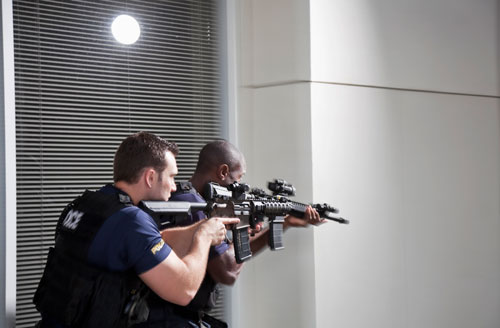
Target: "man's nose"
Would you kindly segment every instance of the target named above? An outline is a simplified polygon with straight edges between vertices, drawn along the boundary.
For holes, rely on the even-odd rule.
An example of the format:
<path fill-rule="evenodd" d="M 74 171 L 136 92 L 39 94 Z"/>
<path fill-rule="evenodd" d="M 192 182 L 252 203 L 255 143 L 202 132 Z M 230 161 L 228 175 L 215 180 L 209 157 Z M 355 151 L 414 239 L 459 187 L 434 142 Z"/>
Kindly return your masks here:
<path fill-rule="evenodd" d="M 176 184 L 174 180 L 172 180 L 172 183 L 171 192 L 175 192 L 176 190 Z"/>

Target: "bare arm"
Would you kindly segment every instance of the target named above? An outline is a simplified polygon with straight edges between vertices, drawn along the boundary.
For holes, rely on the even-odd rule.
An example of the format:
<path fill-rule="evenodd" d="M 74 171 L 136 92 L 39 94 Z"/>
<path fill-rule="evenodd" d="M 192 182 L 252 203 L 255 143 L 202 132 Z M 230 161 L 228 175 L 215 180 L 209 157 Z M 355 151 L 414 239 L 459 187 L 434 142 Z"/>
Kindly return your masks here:
<path fill-rule="evenodd" d="M 238 264 L 235 259 L 234 248 L 232 243 L 227 251 L 212 259 L 208 262 L 207 271 L 214 281 L 226 285 L 233 285 L 241 272 L 244 263 Z M 250 245 L 252 253 L 256 253 L 263 249 L 267 246 L 267 237 L 268 235 L 267 230 L 257 233 L 255 236 L 251 237 Z"/>
<path fill-rule="evenodd" d="M 177 255 L 174 248 L 165 260 L 151 269 L 138 276 L 158 295 L 165 300 L 181 305 L 187 305 L 195 295 L 203 279 L 206 269 L 208 257 L 208 251 L 210 246 L 220 244 L 225 237 L 225 225 L 237 223 L 239 219 L 221 218 L 214 218 L 202 222 L 189 229 L 181 229 L 177 232 L 188 236 L 192 230 L 191 242 L 185 254 L 181 256 Z M 176 247 L 182 252 L 186 244 L 175 241 Z M 175 232 L 170 232 L 166 233 L 162 233 L 162 237 L 169 239 L 168 235 Z"/>
<path fill-rule="evenodd" d="M 227 285 L 232 285 L 234 284 L 242 269 L 243 263 L 240 264 L 236 263 L 234 252 L 234 248 L 232 244 L 231 244 L 229 249 L 225 252 L 216 257 L 209 260 L 207 268 L 207 271 L 212 278 L 217 282 Z"/>
<path fill-rule="evenodd" d="M 238 277 L 242 269 L 243 263 L 240 264 L 236 263 L 233 244 L 231 244 L 230 249 L 226 252 L 210 260 L 208 264 L 207 270 L 210 275 L 216 282 L 228 285 L 233 285 Z M 255 255 L 268 247 L 269 230 L 268 228 L 264 228 L 250 237 L 250 248 L 253 255 Z M 304 221 L 304 220 L 296 218 L 296 220 Z"/>
<path fill-rule="evenodd" d="M 306 227 L 310 225 L 317 225 L 326 221 L 320 218 L 319 213 L 310 206 L 308 206 L 306 210 L 303 218 L 299 218 L 289 215 L 286 216 L 283 226 L 284 232 L 290 227 Z M 264 249 L 268 246 L 269 233 L 269 229 L 266 228 L 255 234 L 255 236 L 250 238 L 250 247 L 253 254 L 256 254 Z"/>
<path fill-rule="evenodd" d="M 231 243 L 229 250 L 222 254 L 212 259 L 208 263 L 207 270 L 210 275 L 216 282 L 228 285 L 233 285 L 238 277 L 243 267 L 243 263 L 240 264 L 236 263 L 233 246 Z M 304 218 L 297 218 L 292 216 L 288 216 L 285 218 L 284 227 L 285 230 L 291 227 L 305 227 L 311 224 L 316 225 L 324 221 L 320 218 L 318 213 L 310 207 L 307 208 Z M 264 249 L 268 247 L 269 229 L 265 228 L 255 233 L 255 235 L 250 237 L 250 244 L 251 252 L 255 255 Z"/>
<path fill-rule="evenodd" d="M 252 254 L 256 255 L 259 252 L 266 248 L 267 248 L 268 244 L 269 232 L 269 228 L 265 228 L 260 231 L 260 232 L 256 233 L 253 237 L 250 237 L 250 247 Z"/>
<path fill-rule="evenodd" d="M 189 253 L 189 251 L 193 242 L 194 235 L 199 227 L 206 220 L 202 220 L 193 224 L 189 226 L 183 227 L 175 227 L 171 228 L 161 231 L 161 235 L 163 240 L 174 250 L 178 257 L 182 258 Z"/>

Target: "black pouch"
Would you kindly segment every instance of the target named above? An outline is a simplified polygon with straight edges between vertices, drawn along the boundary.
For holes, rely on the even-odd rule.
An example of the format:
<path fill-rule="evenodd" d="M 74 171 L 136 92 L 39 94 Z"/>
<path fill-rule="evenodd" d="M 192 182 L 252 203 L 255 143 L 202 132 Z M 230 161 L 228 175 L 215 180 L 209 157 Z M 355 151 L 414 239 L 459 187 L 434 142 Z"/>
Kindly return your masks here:
<path fill-rule="evenodd" d="M 134 273 L 115 273 L 105 272 L 81 263 L 50 248 L 46 268 L 34 297 L 34 303 L 40 312 L 61 324 L 69 327 L 90 328 L 100 327 L 115 328 L 127 327 L 132 324 L 146 320 L 149 312 L 142 290 L 147 290 Z M 79 273 L 77 274 L 68 274 L 68 271 Z M 72 270 L 64 270 L 72 266 Z M 126 313 L 127 304 L 129 306 Z"/>
<path fill-rule="evenodd" d="M 84 327 L 124 327 L 122 311 L 123 313 L 124 303 L 127 297 L 127 292 L 120 278 L 109 274 L 102 274 L 96 278 L 91 299 L 87 311 L 86 310 L 87 315 L 85 319 Z"/>
<path fill-rule="evenodd" d="M 149 314 L 149 308 L 146 299 L 147 294 L 149 290 L 134 274 L 116 273 L 105 273 L 98 276 L 95 281 L 94 288 L 85 324 L 85 327 L 128 327 L 132 325 L 146 321 Z"/>
<path fill-rule="evenodd" d="M 73 266 L 78 265 L 59 254 L 56 255 L 56 250 L 51 248 L 48 255 L 47 264 L 33 300 L 38 311 L 47 315 L 55 319 L 60 323 L 67 326 L 78 327 L 78 323 L 84 318 L 92 294 L 94 281 L 95 271 L 86 271 L 79 275 L 69 275 L 64 269 L 71 265 Z"/>

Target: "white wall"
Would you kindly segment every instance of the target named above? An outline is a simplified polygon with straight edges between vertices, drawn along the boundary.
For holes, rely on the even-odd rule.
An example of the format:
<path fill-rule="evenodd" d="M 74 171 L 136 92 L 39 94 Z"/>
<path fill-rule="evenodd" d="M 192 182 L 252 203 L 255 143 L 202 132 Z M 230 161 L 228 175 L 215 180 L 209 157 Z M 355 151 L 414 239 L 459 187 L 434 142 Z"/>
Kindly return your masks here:
<path fill-rule="evenodd" d="M 500 327 L 500 160 L 500 50 L 500 18 L 498 1 L 382 1 L 376 2 L 365 0 L 343 1 L 311 0 L 311 98 L 314 201 L 333 199 L 353 223 L 347 229 L 330 225 L 315 232 L 317 327 Z"/>
<path fill-rule="evenodd" d="M 500 25 L 498 20 L 500 8 L 498 0 L 426 0 L 422 1 L 404 0 L 311 0 L 311 80 L 318 81 L 358 84 L 382 87 L 391 87 L 500 96 L 498 58 L 500 45 L 499 31 Z"/>
<path fill-rule="evenodd" d="M 282 84 L 286 82 L 294 83 L 309 80 L 310 72 L 310 42 L 308 13 L 309 9 L 309 2 L 301 0 L 275 0 L 271 1 L 261 0 L 246 1 L 247 11 L 243 13 L 243 16 L 251 15 L 250 38 L 246 54 L 248 62 L 245 66 L 251 71 L 248 76 L 244 76 L 242 81 L 244 85 L 257 86 L 269 84 Z"/>
<path fill-rule="evenodd" d="M 352 221 L 349 227 L 330 225 L 315 231 L 317 327 L 339 326 L 344 327 L 497 327 L 500 323 L 500 255 L 499 163 L 500 135 L 499 101 L 495 99 L 325 85 L 318 85 L 313 88 L 313 125 L 319 133 L 313 133 L 314 199 L 318 201 L 333 199 Z M 335 128 L 331 128 L 332 122 L 343 122 Z"/>
<path fill-rule="evenodd" d="M 301 229 L 301 231 L 286 231 L 284 241 L 285 249 L 275 252 L 267 251 L 258 255 L 247 264 L 239 280 L 240 293 L 240 315 L 238 324 L 233 323 L 233 327 L 308 327 L 315 321 L 314 268 L 312 229 Z M 256 90 L 254 101 L 255 106 L 252 114 L 248 121 L 253 123 L 249 132 L 252 136 L 253 145 L 251 149 L 245 148 L 244 152 L 248 160 L 248 176 L 245 180 L 255 186 L 266 187 L 266 182 L 276 178 L 283 178 L 294 183 L 298 190 L 297 197 L 309 200 L 312 193 L 312 184 L 311 137 L 309 133 L 310 119 L 307 111 L 302 109 L 309 107 L 309 85 L 290 85 Z M 276 111 L 275 108 L 285 108 L 285 111 Z M 280 135 L 275 134 L 280 131 Z"/>
<path fill-rule="evenodd" d="M 274 178 L 283 178 L 294 183 L 298 190 L 298 199 L 310 200 L 312 196 L 312 164 L 310 123 L 310 84 L 303 81 L 310 76 L 309 55 L 308 3 L 300 0 L 270 1 L 240 1 L 236 19 L 239 23 L 238 40 L 240 90 L 239 91 L 238 132 L 239 147 L 246 156 L 248 169 L 245 180 L 252 185 L 265 188 L 267 182 Z M 286 231 L 285 236 L 285 249 L 275 252 L 267 251 L 258 255 L 247 263 L 233 291 L 232 300 L 231 327 L 313 327 L 315 319 L 313 228 L 299 231 Z"/>
<path fill-rule="evenodd" d="M 320 227 L 287 232 L 284 252 L 258 255 L 246 268 L 236 288 L 238 313 L 232 327 L 500 327 L 500 92 L 500 6 L 497 0 L 372 1 L 368 0 L 247 0 L 240 4 L 238 13 L 240 92 L 238 118 L 239 144 L 248 159 L 248 182 L 261 185 L 278 174 L 294 182 L 300 191 L 297 199 L 334 203 L 353 224 L 346 226 L 330 223 Z"/>

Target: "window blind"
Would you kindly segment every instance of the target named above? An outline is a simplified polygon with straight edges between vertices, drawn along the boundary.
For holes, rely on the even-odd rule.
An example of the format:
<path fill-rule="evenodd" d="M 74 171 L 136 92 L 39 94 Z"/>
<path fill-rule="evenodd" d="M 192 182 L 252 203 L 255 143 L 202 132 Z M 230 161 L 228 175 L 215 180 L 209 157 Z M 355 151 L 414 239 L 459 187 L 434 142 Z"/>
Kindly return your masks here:
<path fill-rule="evenodd" d="M 178 180 L 186 180 L 194 169 L 199 151 L 205 143 L 221 137 L 221 87 L 219 63 L 219 44 L 220 30 L 216 0 L 143 1 L 121 1 L 13 0 L 16 104 L 17 217 L 17 268 L 16 327 L 33 327 L 39 316 L 32 303 L 32 298 L 43 271 L 49 246 L 53 245 L 55 224 L 62 209 L 67 203 L 86 189 L 94 190 L 112 180 L 112 162 L 115 150 L 124 137 L 138 131 L 148 131 L 178 143 L 181 151 L 178 158 L 179 172 Z M 114 40 L 110 28 L 113 18 L 121 14 L 129 14 L 138 20 L 142 35 L 134 45 L 121 45 Z"/>

